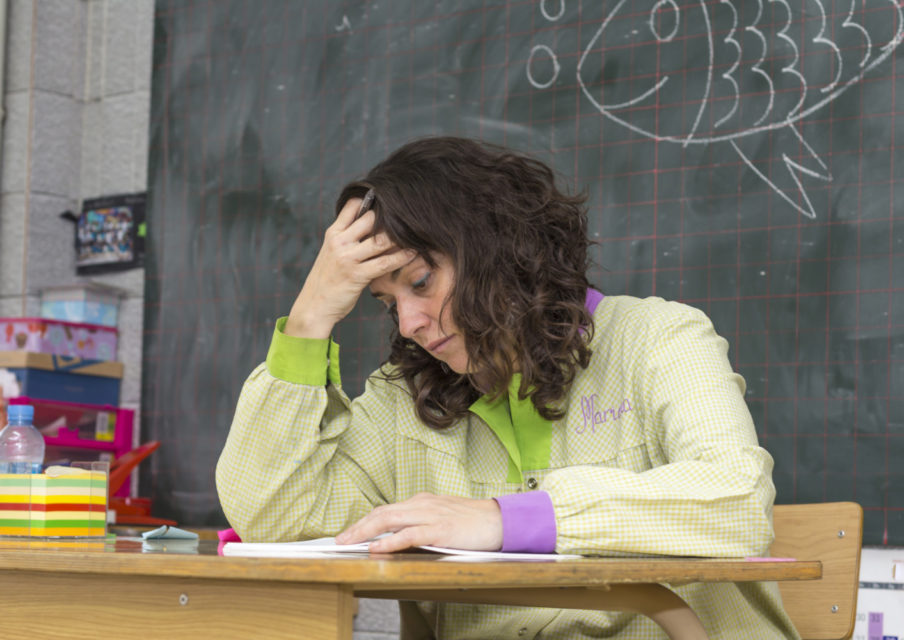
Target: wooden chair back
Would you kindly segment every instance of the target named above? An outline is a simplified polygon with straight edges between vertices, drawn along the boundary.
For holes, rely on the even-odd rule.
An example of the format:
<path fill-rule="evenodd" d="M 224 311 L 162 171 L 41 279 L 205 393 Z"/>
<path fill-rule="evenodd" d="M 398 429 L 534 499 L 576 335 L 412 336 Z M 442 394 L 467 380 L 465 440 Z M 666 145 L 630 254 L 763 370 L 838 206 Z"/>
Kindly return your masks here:
<path fill-rule="evenodd" d="M 773 513 L 775 537 L 770 553 L 773 557 L 790 557 L 802 560 L 818 560 L 822 562 L 822 579 L 815 581 L 785 581 L 778 584 L 786 610 L 804 640 L 840 640 L 850 638 L 853 632 L 856 611 L 862 538 L 863 511 L 859 504 L 850 502 L 808 504 L 776 505 Z"/>

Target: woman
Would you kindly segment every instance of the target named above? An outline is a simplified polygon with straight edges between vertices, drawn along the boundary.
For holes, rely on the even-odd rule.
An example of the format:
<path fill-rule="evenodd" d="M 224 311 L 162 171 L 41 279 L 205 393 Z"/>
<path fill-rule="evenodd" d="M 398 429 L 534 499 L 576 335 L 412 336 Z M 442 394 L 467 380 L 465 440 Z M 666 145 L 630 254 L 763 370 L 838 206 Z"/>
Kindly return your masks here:
<path fill-rule="evenodd" d="M 354 543 L 389 533 L 370 546 L 377 553 L 427 544 L 468 549 L 592 554 L 763 555 L 772 541 L 772 458 L 759 445 L 743 397 L 744 383 L 727 362 L 727 345 L 700 311 L 656 298 L 606 297 L 588 286 L 586 216 L 582 198 L 561 193 L 548 166 L 511 151 L 460 138 L 427 138 L 404 146 L 339 195 L 335 220 L 288 317 L 278 321 L 267 358 L 247 379 L 216 474 L 223 511 L 244 540 L 292 540 L 336 535 L 339 543 Z M 518 629 L 544 638 L 663 637 L 651 620 L 630 614 L 424 603 L 402 606 L 404 637 L 501 638 Z M 711 638 L 797 638 L 774 584 L 709 584 L 676 588 L 699 615 Z M 369 378 L 363 395 L 352 401 L 342 391 L 337 346 L 329 336 L 365 289 L 385 304 L 396 323 L 388 362 Z M 372 206 L 359 211 L 368 189 L 376 195 Z"/>

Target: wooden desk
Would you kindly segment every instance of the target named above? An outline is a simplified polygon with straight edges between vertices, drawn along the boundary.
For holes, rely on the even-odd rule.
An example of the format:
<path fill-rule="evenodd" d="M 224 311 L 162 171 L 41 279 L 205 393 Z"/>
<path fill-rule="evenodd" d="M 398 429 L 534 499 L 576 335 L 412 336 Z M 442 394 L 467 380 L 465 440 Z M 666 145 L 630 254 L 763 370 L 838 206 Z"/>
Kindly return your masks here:
<path fill-rule="evenodd" d="M 0 587 L 2 636 L 13 638 L 200 638 L 303 638 L 307 640 L 351 640 L 354 597 L 494 603 L 567 608 L 635 611 L 651 617 L 675 639 L 705 639 L 699 620 L 684 601 L 659 583 L 677 584 L 700 581 L 762 581 L 818 579 L 822 573 L 820 562 L 752 562 L 728 560 L 666 558 L 646 559 L 589 558 L 539 562 L 449 562 L 434 554 L 404 554 L 308 559 L 218 557 L 215 542 L 201 540 L 197 554 L 169 552 L 142 553 L 141 543 L 122 541 L 93 548 L 39 548 L 35 545 L 0 543 Z"/>

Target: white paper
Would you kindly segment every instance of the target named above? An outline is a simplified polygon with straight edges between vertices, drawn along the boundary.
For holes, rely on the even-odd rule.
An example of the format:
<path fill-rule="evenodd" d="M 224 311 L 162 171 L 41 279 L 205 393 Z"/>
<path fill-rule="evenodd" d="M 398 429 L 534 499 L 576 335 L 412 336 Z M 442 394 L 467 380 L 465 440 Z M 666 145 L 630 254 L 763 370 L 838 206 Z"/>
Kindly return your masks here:
<path fill-rule="evenodd" d="M 530 553 L 496 552 L 486 551 L 474 551 L 424 545 L 418 548 L 438 553 L 456 556 L 456 559 L 491 560 L 552 560 L 574 558 L 581 558 L 581 555 Z"/>
<path fill-rule="evenodd" d="M 307 557 L 340 556 L 348 554 L 368 554 L 370 541 L 347 545 L 336 544 L 334 538 L 328 537 L 311 540 L 279 543 L 247 543 L 229 542 L 223 545 L 223 555 L 236 556 L 269 557 Z M 418 548 L 429 551 L 454 557 L 448 558 L 461 561 L 502 560 L 553 560 L 582 557 L 577 555 L 544 554 L 474 551 L 424 545 Z"/>
<path fill-rule="evenodd" d="M 228 542 L 223 545 L 223 555 L 273 557 L 307 557 L 327 555 L 338 555 L 350 553 L 368 553 L 369 541 L 350 545 L 341 545 L 336 543 L 333 537 L 309 540 L 279 543 L 260 543 Z"/>

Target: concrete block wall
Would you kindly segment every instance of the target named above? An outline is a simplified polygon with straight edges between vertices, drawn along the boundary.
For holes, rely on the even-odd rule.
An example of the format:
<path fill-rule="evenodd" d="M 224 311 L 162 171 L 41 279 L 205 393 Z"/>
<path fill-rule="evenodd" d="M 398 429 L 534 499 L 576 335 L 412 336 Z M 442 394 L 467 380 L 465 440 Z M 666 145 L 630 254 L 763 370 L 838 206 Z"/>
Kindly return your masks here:
<path fill-rule="evenodd" d="M 154 0 L 7 0 L 7 33 L 4 88 L 5 117 L 0 160 L 0 315 L 38 315 L 39 294 L 42 287 L 77 283 L 89 278 L 76 276 L 72 225 L 58 217 L 63 210 L 79 211 L 84 198 L 146 190 Z M 127 292 L 119 311 L 119 359 L 126 364 L 120 403 L 140 410 L 144 270 L 135 269 L 119 273 L 91 276 L 91 280 L 117 286 Z"/>
<path fill-rule="evenodd" d="M 397 603 L 391 600 L 359 599 L 358 613 L 355 620 L 353 635 L 353 640 L 398 640 L 400 632 L 399 616 Z"/>
<path fill-rule="evenodd" d="M 146 190 L 154 11 L 154 0 L 7 0 L 7 33 L 3 98 L 5 113 L 0 150 L 0 316 L 39 315 L 39 291 L 45 286 L 77 283 L 86 279 L 76 276 L 72 225 L 58 217 L 63 210 L 79 211 L 82 199 Z M 140 411 L 144 270 L 137 269 L 90 278 L 128 291 L 119 311 L 119 359 L 126 364 L 120 403 Z M 361 600 L 355 623 L 354 640 L 396 640 L 399 635 L 398 610 L 393 601 Z"/>

